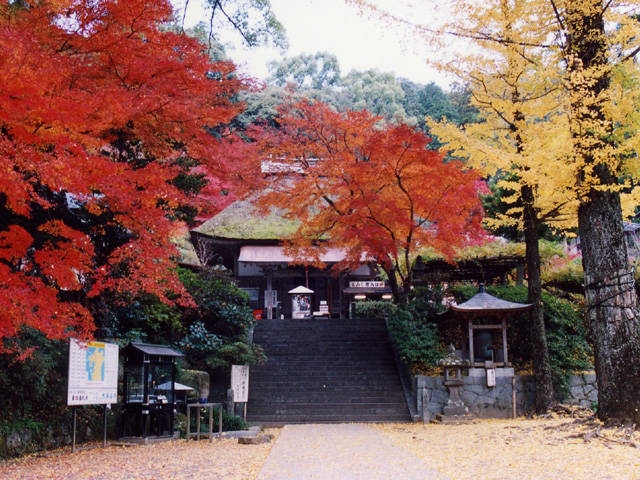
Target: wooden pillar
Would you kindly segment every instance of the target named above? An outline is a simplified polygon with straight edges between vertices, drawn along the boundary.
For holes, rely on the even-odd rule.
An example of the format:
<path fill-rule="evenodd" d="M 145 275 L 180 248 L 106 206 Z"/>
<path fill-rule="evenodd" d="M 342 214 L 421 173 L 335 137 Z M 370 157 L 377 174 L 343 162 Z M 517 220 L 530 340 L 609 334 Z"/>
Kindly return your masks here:
<path fill-rule="evenodd" d="M 508 364 L 508 357 L 507 336 L 507 323 L 506 318 L 502 318 L 502 334 L 503 350 L 505 368 Z"/>
<path fill-rule="evenodd" d="M 468 326 L 469 348 L 469 354 L 470 358 L 469 359 L 472 367 L 475 361 L 474 344 L 474 340 L 473 336 L 474 336 L 473 324 L 473 320 L 469 318 L 468 322 Z"/>
<path fill-rule="evenodd" d="M 266 297 L 264 303 L 265 304 L 266 316 L 267 319 L 273 319 L 273 309 L 272 300 L 273 296 L 272 292 L 273 286 L 273 271 L 271 267 L 265 268 L 266 280 Z"/>

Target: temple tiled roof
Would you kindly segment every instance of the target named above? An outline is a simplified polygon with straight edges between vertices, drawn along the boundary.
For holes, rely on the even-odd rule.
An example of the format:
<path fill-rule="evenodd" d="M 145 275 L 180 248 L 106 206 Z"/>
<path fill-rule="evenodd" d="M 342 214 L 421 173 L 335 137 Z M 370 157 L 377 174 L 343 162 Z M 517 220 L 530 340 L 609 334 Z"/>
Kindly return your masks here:
<path fill-rule="evenodd" d="M 451 305 L 450 309 L 454 312 L 461 314 L 480 314 L 484 315 L 491 314 L 504 314 L 513 313 L 530 309 L 532 305 L 507 301 L 496 297 L 489 294 L 481 287 L 480 291 L 467 301 L 458 305 Z"/>

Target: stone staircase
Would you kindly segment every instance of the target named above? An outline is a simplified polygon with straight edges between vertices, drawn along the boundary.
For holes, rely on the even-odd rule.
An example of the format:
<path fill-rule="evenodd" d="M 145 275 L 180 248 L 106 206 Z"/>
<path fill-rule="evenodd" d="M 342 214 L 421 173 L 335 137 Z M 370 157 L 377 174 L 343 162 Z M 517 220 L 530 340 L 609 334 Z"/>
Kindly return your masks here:
<path fill-rule="evenodd" d="M 410 421 L 410 416 L 383 320 L 345 320 L 317 318 L 313 319 L 283 319 L 261 320 L 255 329 L 254 342 L 264 347 L 268 360 L 264 365 L 251 367 L 247 419 L 250 423 L 278 425 L 292 423 L 371 422 Z"/>

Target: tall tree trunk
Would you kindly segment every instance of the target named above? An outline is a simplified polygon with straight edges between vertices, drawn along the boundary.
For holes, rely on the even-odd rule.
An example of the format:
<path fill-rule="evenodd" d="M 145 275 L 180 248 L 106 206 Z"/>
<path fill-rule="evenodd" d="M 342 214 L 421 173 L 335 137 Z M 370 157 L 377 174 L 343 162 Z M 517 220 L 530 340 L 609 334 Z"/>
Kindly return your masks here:
<path fill-rule="evenodd" d="M 586 0 L 582 2 L 567 2 L 563 18 L 567 31 L 567 55 L 571 93 L 572 132 L 575 158 L 578 166 L 577 180 L 581 193 L 578 216 L 587 308 L 587 317 L 594 342 L 595 364 L 598 386 L 598 415 L 603 421 L 640 423 L 640 315 L 624 237 L 619 193 L 616 189 L 618 173 L 609 134 L 613 127 L 606 113 L 607 92 L 610 81 L 607 43 L 604 28 L 604 7 L 600 0 Z"/>
<path fill-rule="evenodd" d="M 397 275 L 396 270 L 397 267 L 394 266 L 389 269 L 385 269 L 388 279 L 390 287 L 392 291 L 393 298 L 395 303 L 399 303 L 404 300 L 402 294 Z"/>
<path fill-rule="evenodd" d="M 530 314 L 530 334 L 535 384 L 535 409 L 537 413 L 544 413 L 554 404 L 553 384 L 544 318 L 544 313 L 542 301 L 542 292 L 538 230 L 540 224 L 535 206 L 535 193 L 531 185 L 523 183 L 520 190 L 520 194 L 523 207 L 523 230 L 525 239 L 528 280 L 528 299 L 532 306 Z M 527 120 L 519 108 L 514 111 L 514 119 L 510 127 L 515 139 L 516 149 L 519 154 L 523 153 L 524 143 L 520 126 Z M 511 100 L 514 105 L 520 105 L 523 101 L 518 88 L 514 87 L 511 93 Z"/>
<path fill-rule="evenodd" d="M 629 267 L 621 217 L 619 196 L 616 192 L 591 192 L 590 201 L 582 203 L 579 210 L 579 229 L 585 279 L 585 288 L 587 308 L 587 318 L 594 341 L 595 366 L 598 386 L 598 415 L 600 419 L 615 423 L 640 422 L 640 327 L 640 320 L 633 274 Z"/>
<path fill-rule="evenodd" d="M 523 217 L 528 279 L 528 301 L 533 305 L 530 314 L 530 330 L 533 365 L 535 381 L 535 409 L 537 413 L 545 413 L 555 402 L 552 377 L 543 311 L 538 230 L 539 223 L 533 203 L 534 197 L 531 187 L 526 185 L 521 188 L 521 194 L 524 206 Z"/>

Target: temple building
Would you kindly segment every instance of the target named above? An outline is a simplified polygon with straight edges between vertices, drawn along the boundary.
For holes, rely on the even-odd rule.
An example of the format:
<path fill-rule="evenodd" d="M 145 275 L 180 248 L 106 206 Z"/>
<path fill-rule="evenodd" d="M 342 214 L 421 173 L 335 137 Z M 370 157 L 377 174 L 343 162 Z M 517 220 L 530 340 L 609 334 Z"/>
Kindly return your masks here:
<path fill-rule="evenodd" d="M 293 318 L 297 316 L 329 316 L 339 318 L 349 318 L 354 302 L 366 299 L 390 299 L 391 290 L 378 275 L 375 263 L 363 261 L 357 269 L 335 273 L 331 268 L 345 258 L 341 249 L 328 249 L 319 256 L 325 268 L 316 268 L 293 263 L 294 259 L 285 250 L 283 240 L 297 229 L 296 223 L 287 219 L 276 209 L 267 215 L 260 215 L 250 200 L 238 200 L 191 232 L 191 239 L 201 263 L 206 266 L 227 269 L 237 282 L 238 286 L 249 294 L 251 306 L 265 318 Z M 298 286 L 306 289 L 307 293 L 299 293 Z M 303 310 L 301 302 L 308 302 Z"/>

